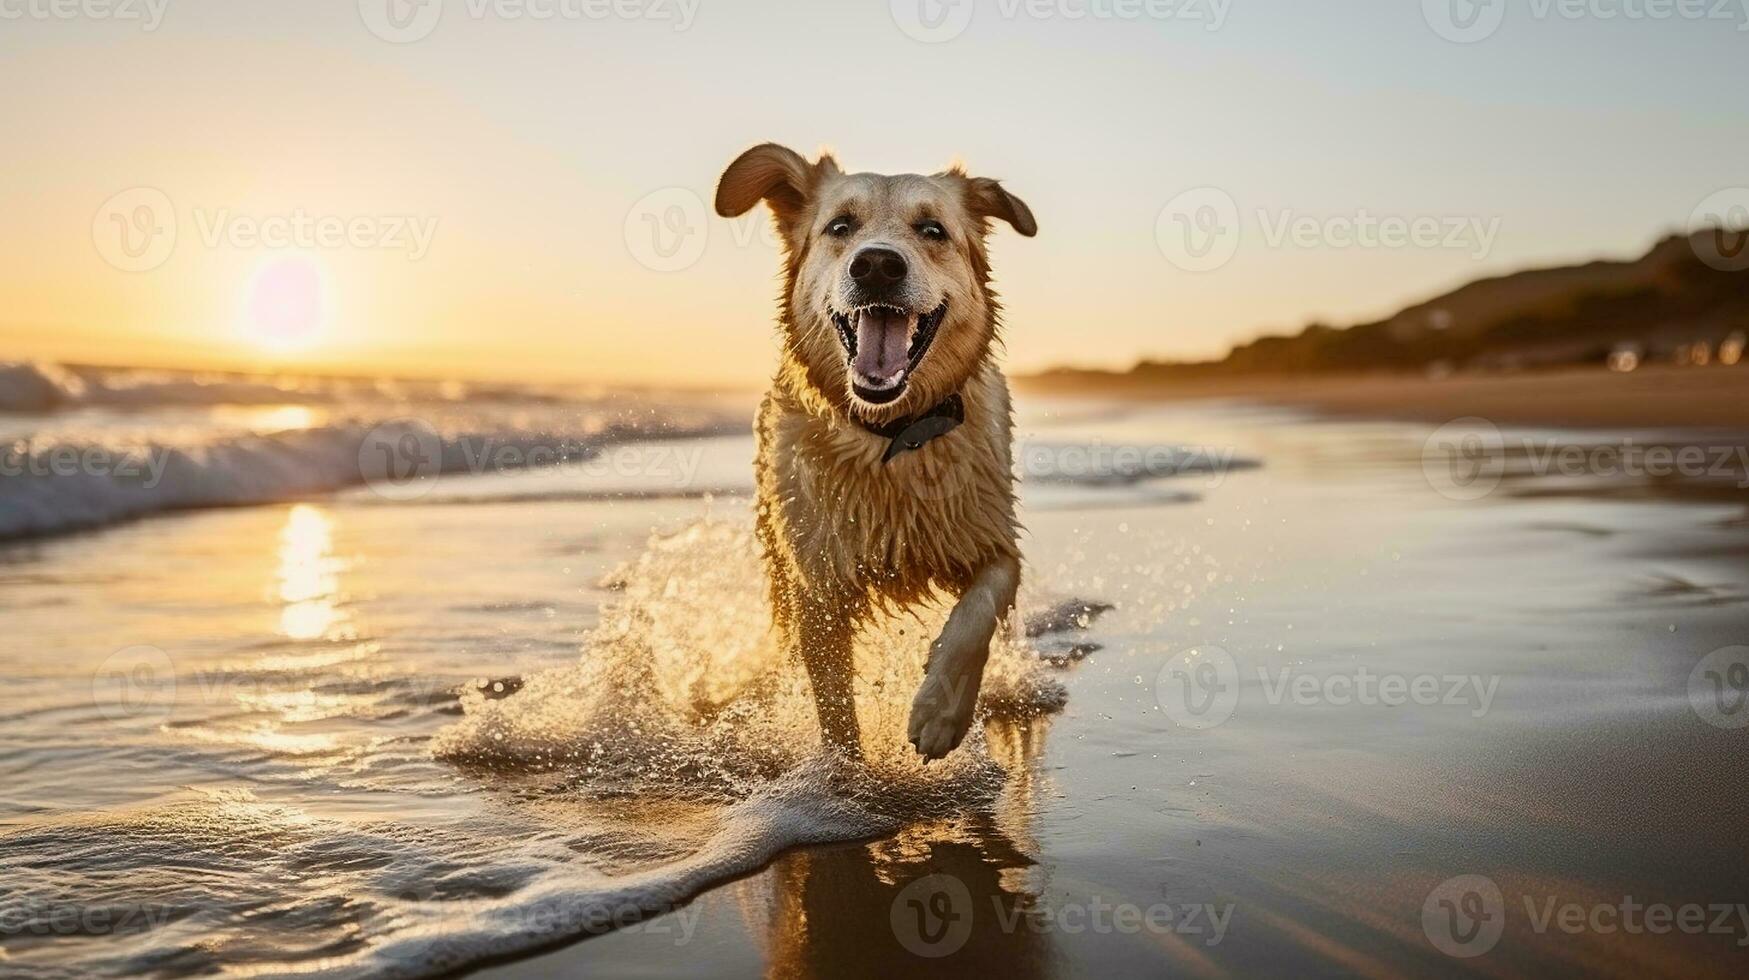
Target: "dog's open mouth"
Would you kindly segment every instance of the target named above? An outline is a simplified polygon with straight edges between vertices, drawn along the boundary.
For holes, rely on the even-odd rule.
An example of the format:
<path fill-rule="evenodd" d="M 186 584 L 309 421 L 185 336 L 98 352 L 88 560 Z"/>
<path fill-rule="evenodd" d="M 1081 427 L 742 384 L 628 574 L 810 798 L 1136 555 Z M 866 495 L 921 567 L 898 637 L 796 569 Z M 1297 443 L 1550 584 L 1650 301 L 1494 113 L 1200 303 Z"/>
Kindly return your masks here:
<path fill-rule="evenodd" d="M 921 314 L 882 304 L 875 304 L 844 313 L 834 310 L 831 314 L 847 353 L 853 390 L 857 397 L 870 404 L 884 404 L 894 401 L 903 394 L 910 375 L 922 361 L 946 315 L 947 305 L 945 300 L 931 312 Z"/>

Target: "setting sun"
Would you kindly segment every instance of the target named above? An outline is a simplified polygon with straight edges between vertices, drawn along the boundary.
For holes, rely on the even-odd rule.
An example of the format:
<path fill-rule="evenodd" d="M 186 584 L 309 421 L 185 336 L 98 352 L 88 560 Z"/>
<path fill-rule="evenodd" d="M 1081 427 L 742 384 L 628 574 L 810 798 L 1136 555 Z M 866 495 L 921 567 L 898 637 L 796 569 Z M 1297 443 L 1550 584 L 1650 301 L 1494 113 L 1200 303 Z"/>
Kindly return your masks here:
<path fill-rule="evenodd" d="M 287 354 L 309 350 L 323 340 L 332 299 L 328 276 L 317 260 L 303 255 L 290 255 L 266 258 L 251 276 L 244 288 L 238 334 L 251 346 L 269 354 Z"/>

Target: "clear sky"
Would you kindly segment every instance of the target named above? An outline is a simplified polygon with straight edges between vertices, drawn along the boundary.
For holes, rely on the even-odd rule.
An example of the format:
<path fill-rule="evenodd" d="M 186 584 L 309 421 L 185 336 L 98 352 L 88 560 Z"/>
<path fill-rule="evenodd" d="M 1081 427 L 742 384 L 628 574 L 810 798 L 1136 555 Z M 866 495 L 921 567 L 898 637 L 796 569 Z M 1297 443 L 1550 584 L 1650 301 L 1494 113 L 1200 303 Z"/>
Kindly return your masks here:
<path fill-rule="evenodd" d="M 994 246 L 1012 369 L 1213 355 L 1260 332 L 1365 319 L 1485 273 L 1641 251 L 1721 188 L 1749 186 L 1749 0 L 1483 0 L 769 0 L 1 0 L 0 357 L 338 367 L 404 373 L 754 383 L 770 372 L 777 256 L 763 216 L 735 223 L 695 214 L 724 165 L 749 143 L 774 139 L 806 151 L 829 145 L 850 169 L 934 171 L 953 160 L 1005 181 L 1038 215 L 1036 240 L 999 231 Z M 1348 245 L 1348 227 L 1372 217 L 1433 220 L 1439 243 Z M 1180 220 L 1205 229 L 1208 217 L 1238 224 L 1211 263 L 1176 246 Z"/>

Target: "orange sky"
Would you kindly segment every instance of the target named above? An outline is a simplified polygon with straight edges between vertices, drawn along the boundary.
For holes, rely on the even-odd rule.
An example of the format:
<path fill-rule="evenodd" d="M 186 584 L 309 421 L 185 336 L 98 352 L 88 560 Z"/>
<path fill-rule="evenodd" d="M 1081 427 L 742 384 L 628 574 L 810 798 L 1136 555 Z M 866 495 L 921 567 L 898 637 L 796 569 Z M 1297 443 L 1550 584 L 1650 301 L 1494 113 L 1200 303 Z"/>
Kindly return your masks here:
<path fill-rule="evenodd" d="M 1703 197 L 1744 182 L 1749 136 L 1740 113 L 1749 35 L 1728 22 L 1508 18 L 1492 37 L 1461 45 L 1439 35 L 1416 4 L 1362 0 L 1335 8 L 1276 0 L 1225 5 L 1222 20 L 1040 16 L 999 0 L 979 0 L 951 38 L 908 35 L 901 1 L 857 4 L 631 2 L 632 18 L 530 18 L 523 7 L 449 2 L 421 36 L 386 41 L 359 12 L 392 0 L 317 5 L 241 0 L 226 4 L 169 4 L 155 28 L 100 18 L 10 20 L 0 38 L 6 173 L 0 184 L 0 357 L 359 370 L 385 373 L 753 384 L 770 371 L 777 254 L 762 212 L 731 223 L 705 211 L 719 169 L 748 143 L 772 138 L 808 151 L 829 143 L 852 169 L 934 170 L 955 159 L 1006 182 L 1039 216 L 1038 239 L 999 232 L 992 246 L 1009 315 L 1007 359 L 1019 371 L 1061 363 L 1127 365 L 1140 356 L 1209 357 L 1261 331 L 1364 320 L 1480 275 L 1603 255 L 1630 256 L 1685 224 Z M 1196 270 L 1172 237 L 1210 217 L 1238 229 L 1217 266 Z M 1381 218 L 1463 231 L 1419 244 L 1353 242 L 1353 228 Z"/>

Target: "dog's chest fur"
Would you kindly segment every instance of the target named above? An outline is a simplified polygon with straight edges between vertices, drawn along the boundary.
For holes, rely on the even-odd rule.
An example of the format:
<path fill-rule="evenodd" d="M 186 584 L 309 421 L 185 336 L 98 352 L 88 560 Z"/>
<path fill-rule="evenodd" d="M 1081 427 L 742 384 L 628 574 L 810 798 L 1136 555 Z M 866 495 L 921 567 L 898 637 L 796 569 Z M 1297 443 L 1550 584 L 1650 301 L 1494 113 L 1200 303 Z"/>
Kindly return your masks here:
<path fill-rule="evenodd" d="M 779 387 L 767 395 L 758 418 L 759 531 L 769 557 L 789 579 L 812 594 L 858 598 L 868 594 L 879 603 L 903 604 L 923 598 L 936 586 L 957 590 L 993 558 L 1018 555 L 1014 514 L 1010 411 L 1006 385 L 998 371 L 986 367 L 962 391 L 967 421 L 944 435 L 882 463 L 889 442 L 850 422 L 811 413 Z"/>

